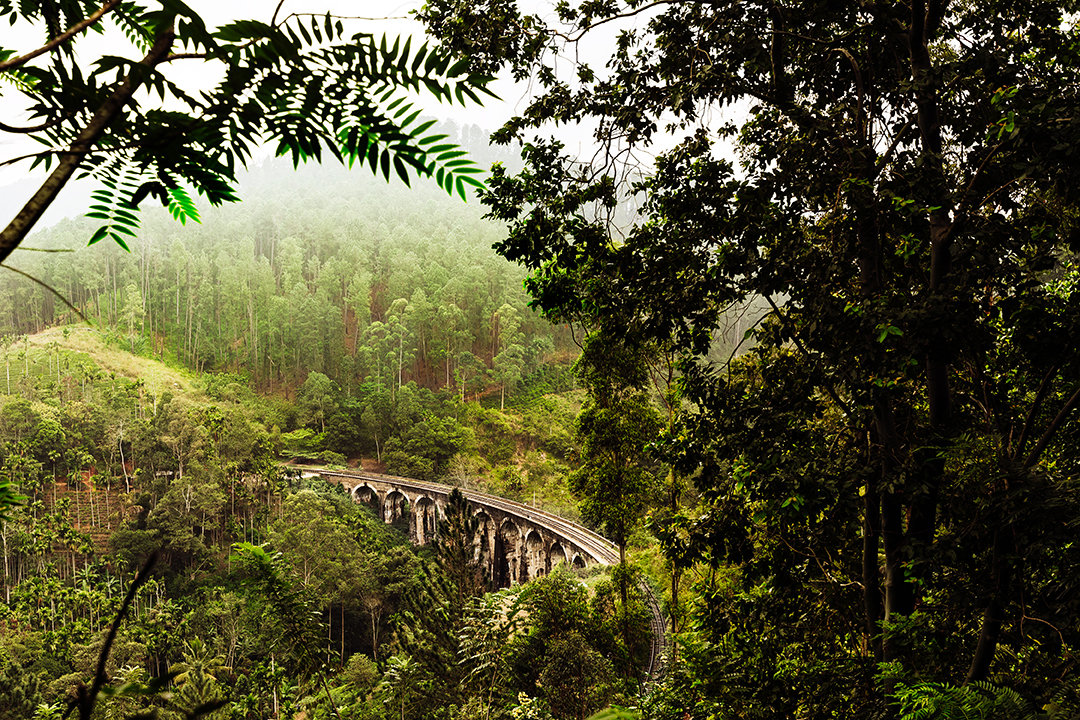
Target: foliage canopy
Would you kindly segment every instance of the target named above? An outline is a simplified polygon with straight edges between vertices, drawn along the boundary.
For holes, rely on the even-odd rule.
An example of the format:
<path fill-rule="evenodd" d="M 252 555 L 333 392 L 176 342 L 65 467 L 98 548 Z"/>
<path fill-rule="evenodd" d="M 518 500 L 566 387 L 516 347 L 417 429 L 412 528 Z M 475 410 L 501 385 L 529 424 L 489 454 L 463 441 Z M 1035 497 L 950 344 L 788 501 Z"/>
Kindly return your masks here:
<path fill-rule="evenodd" d="M 710 505 L 702 515 L 667 526 L 674 559 L 740 564 L 739 592 L 707 594 L 697 625 L 717 644 L 694 657 L 702 677 L 726 677 L 708 688 L 713 701 L 789 717 L 884 713 L 883 687 L 871 681 L 877 661 L 929 679 L 979 681 L 995 673 L 1030 692 L 1052 697 L 1075 643 L 1077 558 L 1066 529 L 1077 517 L 1075 420 L 1080 359 L 1072 338 L 1080 318 L 1080 294 L 1075 292 L 1077 154 L 1080 125 L 1078 35 L 1071 3 L 1053 2 L 776 3 L 772 2 L 562 3 L 550 23 L 502 0 L 470 5 L 434 0 L 422 12 L 432 31 L 488 73 L 506 66 L 542 89 L 527 109 L 494 136 L 523 142 L 527 168 L 515 177 L 497 167 L 483 202 L 511 228 L 499 252 L 528 266 L 534 303 L 555 319 L 588 321 L 645 349 L 681 355 L 681 414 L 655 445 L 677 472 L 694 479 Z M 755 301 L 770 308 L 747 335 L 756 345 L 741 358 L 715 356 L 711 338 L 725 317 Z M 589 163 L 568 156 L 558 141 L 532 139 L 544 123 L 592 122 L 601 149 Z M 575 59 L 571 79 L 555 65 L 612 26 L 617 40 L 603 72 Z M 663 132 L 680 141 L 645 170 L 626 162 Z M 613 209 L 632 197 L 640 212 L 617 227 Z M 736 145 L 740 167 L 723 157 L 723 142 Z"/>

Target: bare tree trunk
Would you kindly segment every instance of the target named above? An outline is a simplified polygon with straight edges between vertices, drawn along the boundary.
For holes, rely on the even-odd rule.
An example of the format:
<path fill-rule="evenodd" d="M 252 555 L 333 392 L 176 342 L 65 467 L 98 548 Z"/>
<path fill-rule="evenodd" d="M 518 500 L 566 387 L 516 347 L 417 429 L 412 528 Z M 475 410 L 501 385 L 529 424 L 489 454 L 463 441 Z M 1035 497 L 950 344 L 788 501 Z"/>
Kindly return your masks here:
<path fill-rule="evenodd" d="M 8 545 L 6 531 L 6 522 L 0 519 L 0 538 L 2 538 L 3 545 L 4 565 L 5 581 L 4 585 L 5 603 L 10 603 L 10 569 L 8 551 Z"/>

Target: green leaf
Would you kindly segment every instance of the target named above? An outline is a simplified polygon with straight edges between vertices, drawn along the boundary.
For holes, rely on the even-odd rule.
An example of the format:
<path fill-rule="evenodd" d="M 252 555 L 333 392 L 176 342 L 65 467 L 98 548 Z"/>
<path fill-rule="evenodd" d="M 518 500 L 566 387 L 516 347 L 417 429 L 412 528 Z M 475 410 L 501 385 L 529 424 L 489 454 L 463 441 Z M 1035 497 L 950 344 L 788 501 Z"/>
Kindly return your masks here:
<path fill-rule="evenodd" d="M 399 178 L 403 181 L 406 186 L 410 186 L 410 179 L 405 164 L 401 161 L 400 156 L 394 155 L 393 160 L 394 168 Z"/>
<path fill-rule="evenodd" d="M 109 236 L 124 250 L 129 253 L 131 252 L 130 248 L 127 244 L 124 239 L 114 232 L 109 232 Z"/>
<path fill-rule="evenodd" d="M 410 69 L 413 74 L 416 74 L 418 69 L 423 63 L 428 51 L 428 46 L 426 42 L 417 52 L 411 65 Z"/>
<path fill-rule="evenodd" d="M 408 66 L 408 59 L 410 54 L 412 37 L 411 35 L 406 38 L 406 42 L 402 48 L 400 56 L 398 60 L 398 70 L 405 72 Z M 397 42 L 395 42 L 395 50 L 397 47 Z"/>
<path fill-rule="evenodd" d="M 94 233 L 91 237 L 88 243 L 88 246 L 96 244 L 108 236 L 108 226 L 104 225 L 96 229 Z M 102 217 L 98 215 L 88 215 L 88 217 Z"/>
<path fill-rule="evenodd" d="M 174 219 L 178 219 L 185 226 L 188 219 L 192 219 L 197 223 L 201 223 L 201 219 L 196 205 L 188 193 L 180 186 L 168 188 L 169 201 L 168 208 Z"/>
<path fill-rule="evenodd" d="M 269 37 L 275 32 L 273 28 L 265 23 L 253 20 L 241 20 L 222 26 L 212 35 L 216 38 L 228 42 L 239 42 L 254 39 L 261 39 Z"/>
<path fill-rule="evenodd" d="M 460 181 L 479 189 L 485 188 L 485 184 L 481 181 L 474 178 L 470 176 L 460 176 L 459 179 Z"/>

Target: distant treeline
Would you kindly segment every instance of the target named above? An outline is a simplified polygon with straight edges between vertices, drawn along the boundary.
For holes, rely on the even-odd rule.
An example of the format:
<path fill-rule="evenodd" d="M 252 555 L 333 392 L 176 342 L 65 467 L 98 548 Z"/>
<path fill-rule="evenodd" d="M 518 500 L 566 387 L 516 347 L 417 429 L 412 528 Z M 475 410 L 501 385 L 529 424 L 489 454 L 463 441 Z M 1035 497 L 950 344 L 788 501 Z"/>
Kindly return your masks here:
<path fill-rule="evenodd" d="M 287 160 L 268 161 L 244 178 L 243 203 L 221 209 L 203 208 L 203 224 L 182 226 L 160 209 L 144 210 L 142 231 L 130 241 L 130 254 L 110 242 L 87 248 L 96 220 L 67 220 L 34 236 L 26 245 L 39 250 L 70 250 L 64 253 L 19 251 L 9 263 L 55 290 L 92 322 L 110 330 L 115 341 L 133 350 L 197 370 L 246 374 L 262 390 L 294 389 L 313 371 L 326 374 L 348 394 L 363 383 L 393 389 L 411 381 L 430 389 L 448 388 L 460 395 L 488 390 L 504 394 L 552 354 L 575 350 L 569 330 L 554 328 L 530 310 L 522 286 L 524 270 L 495 255 L 490 246 L 504 236 L 503 228 L 483 219 L 481 204 L 448 197 L 430 181 L 416 180 L 411 188 L 373 178 L 367 170 L 312 166 L 295 171 Z M 0 335 L 18 336 L 80 319 L 44 286 L 15 273 L 0 274 Z M 478 128 L 447 126 L 443 129 L 484 163 L 497 160 Z"/>

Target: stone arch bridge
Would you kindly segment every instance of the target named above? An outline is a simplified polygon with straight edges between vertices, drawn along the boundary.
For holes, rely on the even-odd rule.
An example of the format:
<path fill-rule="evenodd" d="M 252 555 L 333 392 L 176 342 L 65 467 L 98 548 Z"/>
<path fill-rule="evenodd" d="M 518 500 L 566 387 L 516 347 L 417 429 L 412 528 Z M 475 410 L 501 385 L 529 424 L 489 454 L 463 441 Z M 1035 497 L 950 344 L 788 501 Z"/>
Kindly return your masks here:
<path fill-rule="evenodd" d="M 526 505 L 476 491 L 462 490 L 480 524 L 482 536 L 479 552 L 489 578 L 495 587 L 503 587 L 526 582 L 547 574 L 560 562 L 581 568 L 596 564 L 611 565 L 618 561 L 616 547 L 607 540 L 575 523 Z M 410 538 L 417 544 L 428 544 L 436 535 L 438 518 L 444 514 L 452 487 L 410 479 L 367 473 L 359 474 L 323 471 L 320 475 L 328 481 L 341 484 L 357 502 L 368 504 L 385 523 L 393 523 L 408 514 Z"/>
<path fill-rule="evenodd" d="M 500 588 L 527 582 L 547 574 L 561 562 L 581 568 L 596 564 L 611 565 L 618 563 L 617 549 L 610 541 L 575 523 L 526 505 L 484 493 L 461 489 L 480 522 L 482 537 L 479 551 L 493 585 Z M 352 473 L 321 471 L 320 475 L 327 481 L 341 484 L 357 502 L 368 503 L 385 523 L 391 523 L 408 513 L 410 538 L 417 544 L 426 544 L 436 536 L 438 518 L 444 513 L 452 487 L 405 478 L 369 473 Z M 655 596 L 646 582 L 639 584 L 651 616 L 652 642 L 645 676 L 654 681 L 661 676 L 668 643 L 668 635 L 665 620 Z"/>

